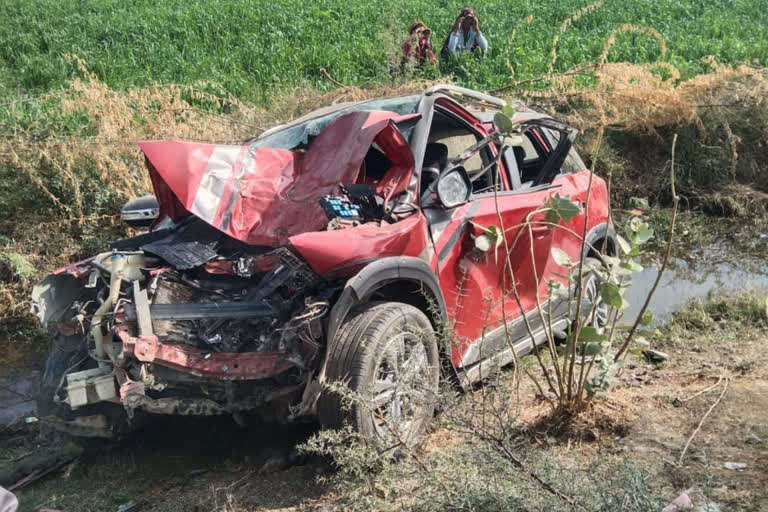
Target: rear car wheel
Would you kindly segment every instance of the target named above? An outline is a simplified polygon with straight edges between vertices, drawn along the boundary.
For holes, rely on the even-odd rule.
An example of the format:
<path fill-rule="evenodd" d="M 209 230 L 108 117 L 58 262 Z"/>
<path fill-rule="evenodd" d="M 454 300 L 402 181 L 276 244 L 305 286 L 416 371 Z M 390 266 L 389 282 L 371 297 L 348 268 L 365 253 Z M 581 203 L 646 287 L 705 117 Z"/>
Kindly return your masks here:
<path fill-rule="evenodd" d="M 597 276 L 592 271 L 585 281 L 583 300 L 587 303 L 593 305 L 589 316 L 586 320 L 585 325 L 600 329 L 606 327 L 610 320 L 610 308 L 602 299 L 599 288 L 600 282 Z M 584 262 L 586 266 L 599 268 L 602 263 L 598 258 L 587 257 Z"/>
<path fill-rule="evenodd" d="M 425 314 L 411 305 L 393 302 L 368 304 L 351 315 L 342 326 L 329 347 L 326 375 L 332 389 L 324 391 L 318 406 L 320 421 L 324 428 L 339 428 L 346 424 L 352 425 L 364 441 L 383 451 L 399 445 L 409 447 L 419 443 L 434 413 L 439 381 L 439 356 L 435 332 Z"/>

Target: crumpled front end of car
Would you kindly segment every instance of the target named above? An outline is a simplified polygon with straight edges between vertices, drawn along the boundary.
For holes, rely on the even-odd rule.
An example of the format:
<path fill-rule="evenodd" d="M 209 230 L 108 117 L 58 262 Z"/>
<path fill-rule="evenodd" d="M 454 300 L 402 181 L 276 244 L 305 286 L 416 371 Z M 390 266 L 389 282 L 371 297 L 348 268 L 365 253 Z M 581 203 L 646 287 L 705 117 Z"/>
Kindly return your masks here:
<path fill-rule="evenodd" d="M 130 418 L 137 409 L 151 413 L 209 415 L 256 409 L 277 399 L 300 395 L 310 378 L 322 339 L 321 319 L 329 310 L 329 289 L 319 290 L 319 277 L 287 248 L 227 247 L 221 243 L 185 242 L 191 232 L 204 239 L 209 227 L 194 219 L 185 226 L 128 240 L 109 251 L 51 274 L 33 289 L 32 310 L 55 337 L 81 339 L 80 343 L 57 382 L 51 382 L 54 401 L 75 411 L 85 406 L 103 402 L 121 404 Z"/>
<path fill-rule="evenodd" d="M 150 210 L 157 219 L 148 233 L 113 243 L 108 251 L 52 273 L 33 289 L 32 311 L 54 337 L 41 386 L 51 408 L 63 413 L 68 430 L 79 435 L 100 435 L 112 428 L 110 415 L 116 410 L 130 421 L 144 413 L 194 415 L 236 414 L 245 411 L 268 411 L 268 420 L 287 420 L 314 414 L 325 344 L 325 320 L 347 277 L 380 256 L 419 255 L 425 252 L 427 231 L 424 217 L 415 210 L 396 214 L 388 200 L 406 189 L 413 171 L 413 156 L 395 122 L 403 118 L 389 112 L 367 111 L 344 114 L 329 124 L 307 148 L 285 149 L 163 141 L 141 143 L 157 201 Z"/>

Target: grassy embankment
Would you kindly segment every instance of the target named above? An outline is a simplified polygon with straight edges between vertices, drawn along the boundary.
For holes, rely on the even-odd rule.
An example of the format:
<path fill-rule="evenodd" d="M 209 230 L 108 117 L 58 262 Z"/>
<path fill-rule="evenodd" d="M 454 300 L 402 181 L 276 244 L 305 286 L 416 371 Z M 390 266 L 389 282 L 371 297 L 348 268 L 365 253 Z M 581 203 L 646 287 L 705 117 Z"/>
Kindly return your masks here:
<path fill-rule="evenodd" d="M 51 268 L 90 254 L 121 233 L 114 215 L 124 200 L 149 188 L 135 143 L 138 139 L 167 137 L 210 140 L 240 140 L 277 121 L 284 120 L 343 95 L 347 99 L 424 88 L 413 79 L 450 80 L 484 90 L 600 62 L 620 62 L 558 78 L 524 83 L 498 94 L 522 97 L 571 121 L 587 134 L 581 141 L 584 154 L 593 154 L 593 142 L 601 140 L 595 166 L 599 173 L 613 172 L 615 199 L 634 195 L 664 200 L 668 137 L 674 130 L 682 134 L 678 148 L 681 190 L 688 202 L 718 212 L 745 214 L 748 201 L 760 202 L 768 187 L 760 155 L 768 133 L 765 105 L 768 83 L 762 67 L 768 62 L 768 15 L 758 2 L 722 2 L 710 0 L 691 5 L 667 0 L 626 3 L 617 0 L 593 3 L 565 2 L 484 3 L 477 11 L 492 48 L 486 59 L 463 58 L 402 77 L 391 74 L 399 62 L 399 45 L 408 22 L 420 17 L 433 27 L 438 47 L 460 5 L 456 3 L 402 2 L 386 4 L 326 2 L 271 5 L 246 2 L 4 2 L 0 8 L 0 199 L 0 339 L 28 339 L 32 331 L 24 312 L 30 283 Z M 321 67 L 354 88 L 338 91 L 320 72 Z M 0 350 L 0 358 L 11 364 L 10 355 Z M 723 194 L 723 187 L 740 188 Z"/>

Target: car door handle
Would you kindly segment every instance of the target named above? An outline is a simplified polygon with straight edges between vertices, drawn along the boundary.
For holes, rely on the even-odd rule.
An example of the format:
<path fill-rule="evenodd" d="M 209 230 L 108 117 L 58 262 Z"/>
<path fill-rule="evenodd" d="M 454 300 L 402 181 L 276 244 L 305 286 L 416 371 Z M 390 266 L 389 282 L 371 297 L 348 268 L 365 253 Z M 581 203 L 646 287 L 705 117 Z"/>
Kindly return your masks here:
<path fill-rule="evenodd" d="M 550 226 L 546 225 L 534 225 L 530 227 L 531 231 L 533 237 L 537 238 L 541 238 L 548 235 L 550 232 Z"/>

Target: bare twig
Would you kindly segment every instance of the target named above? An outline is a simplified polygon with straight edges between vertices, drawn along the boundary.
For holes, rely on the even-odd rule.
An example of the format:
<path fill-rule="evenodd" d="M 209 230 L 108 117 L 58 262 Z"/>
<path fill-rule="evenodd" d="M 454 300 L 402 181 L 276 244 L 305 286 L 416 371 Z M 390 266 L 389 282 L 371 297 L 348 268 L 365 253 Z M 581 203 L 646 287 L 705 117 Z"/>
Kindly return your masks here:
<path fill-rule="evenodd" d="M 586 198 L 584 206 L 584 222 L 583 231 L 581 236 L 582 244 L 578 267 L 578 277 L 580 284 L 578 288 L 576 304 L 576 313 L 573 328 L 573 341 L 570 352 L 570 357 L 566 356 L 564 363 L 563 373 L 565 374 L 565 364 L 568 363 L 567 384 L 567 397 L 568 401 L 573 400 L 580 401 L 580 395 L 574 396 L 574 391 L 581 392 L 581 386 L 577 384 L 574 390 L 574 368 L 576 357 L 576 347 L 582 327 L 582 323 L 580 320 L 580 314 L 583 301 L 583 296 L 584 288 L 583 283 L 584 253 L 584 243 L 587 238 L 589 218 L 589 210 L 594 173 L 594 164 L 589 172 L 589 178 L 586 193 Z M 598 148 L 602 138 L 603 130 L 600 130 L 598 140 L 595 147 Z M 582 349 L 582 368 L 583 370 L 584 357 Z M 593 158 L 594 163 L 597 158 Z"/>
<path fill-rule="evenodd" d="M 511 83 L 497 88 L 486 90 L 485 92 L 493 94 L 511 89 L 515 89 L 526 84 L 550 80 L 556 78 L 572 76 L 593 76 L 587 72 L 597 67 L 597 64 L 588 64 L 562 73 L 548 73 L 535 77 Z"/>
<path fill-rule="evenodd" d="M 518 458 L 512 452 L 501 439 L 495 438 L 489 435 L 485 440 L 492 442 L 499 450 L 504 457 L 520 470 L 525 472 L 545 490 L 574 507 L 585 508 L 578 501 L 558 490 L 548 483 L 539 475 L 533 471 L 526 468 L 522 461 Z"/>
<path fill-rule="evenodd" d="M 689 446 L 693 439 L 699 431 L 707 418 L 712 411 L 722 399 L 726 392 L 729 383 L 729 379 L 725 377 L 723 389 L 717 399 L 707 411 L 702 418 L 694 431 L 688 439 L 682 451 L 678 460 L 678 464 L 682 464 L 685 455 Z M 721 374 L 721 380 L 723 377 Z"/>
<path fill-rule="evenodd" d="M 689 397 L 684 399 L 678 399 L 679 403 L 684 403 L 689 401 L 713 389 L 718 386 L 721 382 L 724 377 L 721 373 L 716 383 L 701 390 Z"/>
<path fill-rule="evenodd" d="M 321 68 L 320 73 L 328 80 L 335 85 L 342 88 L 347 88 L 350 87 L 340 82 L 335 79 L 329 74 L 325 68 Z"/>
<path fill-rule="evenodd" d="M 515 273 L 511 261 L 511 249 L 506 234 L 506 230 L 498 200 L 498 187 L 494 187 L 494 201 L 504 252 L 504 265 L 502 277 L 502 299 L 501 303 L 502 313 L 502 319 L 505 329 L 505 341 L 513 356 L 516 375 L 519 375 L 518 370 L 520 366 L 517 352 L 513 346 L 507 320 L 506 303 L 507 291 L 506 284 L 508 270 L 512 293 L 519 310 L 539 363 L 551 390 L 557 394 L 553 387 L 545 367 L 536 349 L 536 340 L 531 326 L 524 309 L 515 281 Z M 544 392 L 538 380 L 527 368 L 523 370 L 534 383 L 543 399 L 549 403 L 554 410 L 556 405 Z M 498 163 L 504 151 L 499 151 L 494 160 Z M 536 294 L 538 298 L 538 288 Z"/>
<path fill-rule="evenodd" d="M 638 313 L 634 323 L 626 338 L 613 359 L 617 361 L 624 356 L 639 325 L 659 284 L 664 271 L 670 259 L 674 237 L 674 233 L 678 210 L 679 198 L 676 192 L 675 183 L 675 151 L 678 134 L 675 134 L 673 138 L 671 155 L 670 176 L 670 185 L 673 202 L 673 210 L 668 239 L 663 261 L 653 285 L 646 297 L 644 304 Z"/>

